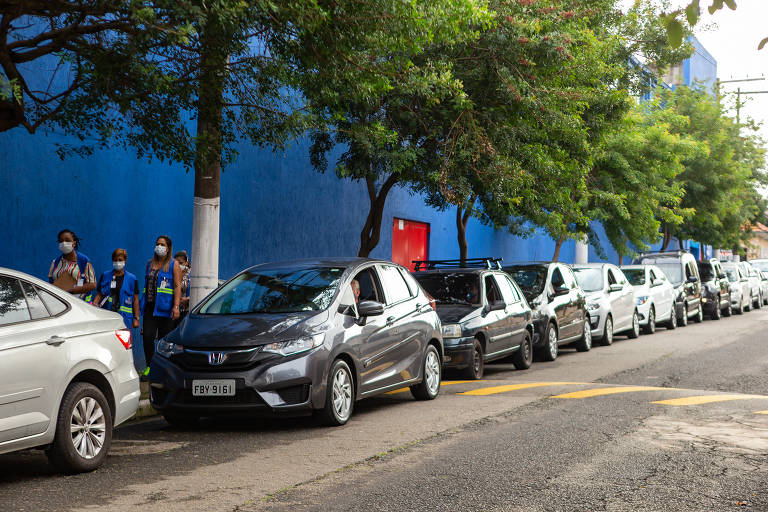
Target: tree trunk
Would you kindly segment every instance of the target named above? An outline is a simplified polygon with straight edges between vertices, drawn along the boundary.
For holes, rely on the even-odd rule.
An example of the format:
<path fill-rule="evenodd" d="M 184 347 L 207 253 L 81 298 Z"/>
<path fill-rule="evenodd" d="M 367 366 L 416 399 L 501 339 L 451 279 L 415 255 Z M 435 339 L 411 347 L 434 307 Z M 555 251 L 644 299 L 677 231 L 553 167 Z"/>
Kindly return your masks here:
<path fill-rule="evenodd" d="M 678 246 L 680 251 L 683 251 L 683 240 L 679 238 L 678 237 L 677 243 L 678 241 Z"/>
<path fill-rule="evenodd" d="M 556 240 L 555 250 L 552 259 L 552 261 L 558 261 L 561 248 L 565 240 L 565 237 L 561 236 Z"/>
<path fill-rule="evenodd" d="M 466 238 L 466 228 L 471 215 L 476 196 L 472 196 L 462 210 L 461 206 L 457 207 L 456 219 L 457 233 L 457 237 L 460 254 L 460 266 L 465 268 L 468 252 L 468 246 Z"/>
<path fill-rule="evenodd" d="M 220 183 L 221 175 L 223 91 L 227 60 L 226 41 L 213 26 L 206 26 L 201 38 L 199 99 L 197 122 L 196 152 L 194 165 L 195 171 L 192 248 L 193 270 L 190 281 L 190 307 L 195 305 L 218 286 L 220 199 Z"/>
<path fill-rule="evenodd" d="M 670 233 L 668 225 L 665 223 L 662 224 L 663 230 L 663 239 L 662 246 L 660 250 L 663 251 L 667 250 L 668 247 L 671 241 L 671 233 Z"/>
<path fill-rule="evenodd" d="M 397 183 L 398 179 L 396 175 L 392 174 L 385 180 L 377 194 L 375 186 L 375 180 L 370 177 L 366 177 L 366 182 L 369 198 L 370 205 L 368 215 L 360 237 L 361 243 L 358 255 L 360 257 L 368 257 L 372 251 L 378 244 L 380 237 L 381 226 L 384 208 L 387 196 L 393 186 Z"/>

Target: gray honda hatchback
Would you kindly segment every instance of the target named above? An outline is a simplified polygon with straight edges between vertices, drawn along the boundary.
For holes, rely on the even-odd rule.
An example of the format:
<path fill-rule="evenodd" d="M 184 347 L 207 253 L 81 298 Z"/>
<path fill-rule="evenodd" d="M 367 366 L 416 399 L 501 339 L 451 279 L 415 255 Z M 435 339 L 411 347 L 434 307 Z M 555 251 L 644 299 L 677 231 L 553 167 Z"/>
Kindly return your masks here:
<path fill-rule="evenodd" d="M 327 423 L 340 426 L 348 421 L 357 400 L 408 385 L 416 399 L 433 400 L 440 390 L 443 349 L 440 322 L 425 293 L 405 268 L 390 262 L 358 258 L 291 261 L 258 265 L 243 271 L 225 283 L 194 308 L 175 330 L 159 342 L 150 369 L 151 404 L 172 424 L 187 424 L 201 417 L 228 414 L 309 414 L 318 411 Z"/>

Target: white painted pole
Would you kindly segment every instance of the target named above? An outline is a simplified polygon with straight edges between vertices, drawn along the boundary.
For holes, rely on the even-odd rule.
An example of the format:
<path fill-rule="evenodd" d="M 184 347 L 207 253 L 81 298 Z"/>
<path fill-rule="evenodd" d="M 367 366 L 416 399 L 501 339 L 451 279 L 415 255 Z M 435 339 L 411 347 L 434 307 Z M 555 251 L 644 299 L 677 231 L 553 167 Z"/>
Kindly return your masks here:
<path fill-rule="evenodd" d="M 574 264 L 584 264 L 588 263 L 588 250 L 589 248 L 587 238 L 585 235 L 581 240 L 577 240 L 575 244 L 575 251 Z"/>
<path fill-rule="evenodd" d="M 219 248 L 220 198 L 207 199 L 194 197 L 193 216 L 192 257 L 192 274 L 190 278 L 190 307 L 193 307 L 218 286 Z"/>

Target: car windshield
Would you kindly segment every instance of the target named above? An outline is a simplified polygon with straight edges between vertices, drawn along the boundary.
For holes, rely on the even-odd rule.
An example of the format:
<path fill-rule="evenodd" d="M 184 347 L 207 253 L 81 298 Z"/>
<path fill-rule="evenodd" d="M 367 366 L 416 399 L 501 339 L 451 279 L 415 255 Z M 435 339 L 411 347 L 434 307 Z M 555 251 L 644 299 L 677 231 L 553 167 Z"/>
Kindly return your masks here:
<path fill-rule="evenodd" d="M 415 273 L 413 275 L 426 291 L 436 300 L 438 304 L 447 304 L 480 305 L 480 284 L 479 275 L 472 273 Z"/>
<path fill-rule="evenodd" d="M 503 269 L 511 275 L 529 301 L 538 296 L 543 292 L 547 274 L 547 268 L 544 266 L 520 266 L 518 267 L 511 267 Z"/>
<path fill-rule="evenodd" d="M 750 263 L 753 267 L 761 271 L 768 271 L 768 260 L 751 260 Z"/>
<path fill-rule="evenodd" d="M 657 260 L 652 262 L 662 270 L 670 282 L 675 286 L 680 285 L 683 281 L 683 269 L 680 261 L 668 259 L 666 261 L 662 260 Z"/>
<path fill-rule="evenodd" d="M 586 292 L 595 292 L 603 289 L 603 273 L 601 268 L 575 268 L 574 271 L 575 272 L 577 281 L 581 288 Z"/>
<path fill-rule="evenodd" d="M 623 269 L 623 272 L 627 278 L 630 284 L 637 286 L 638 285 L 644 285 L 646 282 L 645 273 L 645 269 Z"/>
<path fill-rule="evenodd" d="M 724 270 L 730 282 L 734 282 L 739 281 L 738 271 L 734 268 L 724 268 Z"/>
<path fill-rule="evenodd" d="M 199 310 L 200 314 L 217 315 L 259 313 L 288 313 L 324 310 L 329 306 L 338 287 L 344 268 L 311 267 L 309 268 L 295 268 L 253 269 L 242 273 L 214 293 Z"/>
<path fill-rule="evenodd" d="M 698 268 L 701 280 L 703 282 L 709 281 L 715 279 L 714 273 L 710 264 L 705 264 L 697 266 Z"/>

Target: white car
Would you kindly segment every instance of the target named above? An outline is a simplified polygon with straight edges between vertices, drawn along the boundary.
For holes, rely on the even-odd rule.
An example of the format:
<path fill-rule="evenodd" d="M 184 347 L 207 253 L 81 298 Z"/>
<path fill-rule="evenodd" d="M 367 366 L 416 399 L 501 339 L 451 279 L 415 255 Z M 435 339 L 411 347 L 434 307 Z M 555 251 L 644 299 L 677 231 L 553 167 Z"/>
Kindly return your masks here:
<path fill-rule="evenodd" d="M 640 333 L 639 318 L 636 306 L 636 301 L 633 288 L 619 268 L 609 263 L 596 263 L 592 264 L 572 265 L 578 283 L 586 294 L 587 307 L 590 317 L 592 339 L 600 340 L 603 345 L 611 345 L 615 333 L 625 333 L 631 338 L 637 338 Z"/>
<path fill-rule="evenodd" d="M 641 326 L 646 334 L 654 333 L 658 324 L 662 324 L 669 329 L 677 328 L 677 316 L 674 312 L 674 301 L 675 295 L 674 288 L 660 268 L 653 265 L 631 265 L 622 267 L 622 271 L 634 288 L 637 308 Z"/>
<path fill-rule="evenodd" d="M 758 271 L 758 274 L 761 279 L 761 287 L 763 302 L 764 305 L 768 304 L 768 259 L 756 259 L 754 260 L 748 260 L 751 266 Z"/>
<path fill-rule="evenodd" d="M 749 283 L 751 300 L 750 307 L 754 309 L 758 309 L 762 306 L 763 302 L 761 287 L 761 279 L 756 269 L 747 261 L 743 261 L 738 263 L 742 268 L 743 273 L 748 279 Z"/>
<path fill-rule="evenodd" d="M 731 285 L 731 302 L 733 311 L 742 315 L 745 311 L 749 311 L 751 307 L 750 286 L 748 278 L 744 273 L 741 266 L 737 263 L 733 262 L 721 262 L 721 265 L 726 274 Z"/>
<path fill-rule="evenodd" d="M 95 470 L 105 459 L 111 443 L 113 427 L 131 418 L 136 412 L 140 396 L 139 377 L 133 365 L 130 330 L 126 330 L 121 315 L 94 307 L 38 279 L 16 271 L 0 268 L 0 454 L 34 447 L 45 448 L 51 462 L 65 473 Z"/>

